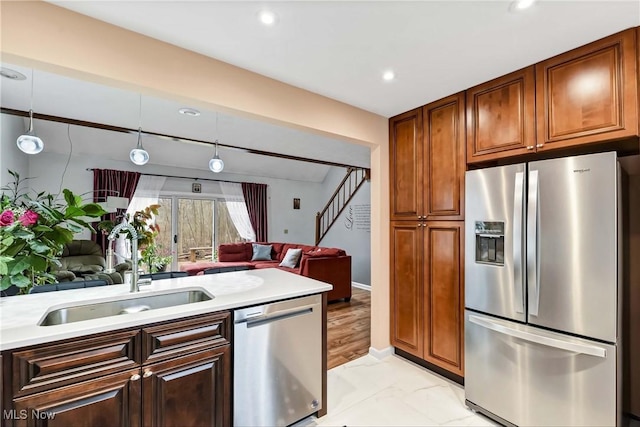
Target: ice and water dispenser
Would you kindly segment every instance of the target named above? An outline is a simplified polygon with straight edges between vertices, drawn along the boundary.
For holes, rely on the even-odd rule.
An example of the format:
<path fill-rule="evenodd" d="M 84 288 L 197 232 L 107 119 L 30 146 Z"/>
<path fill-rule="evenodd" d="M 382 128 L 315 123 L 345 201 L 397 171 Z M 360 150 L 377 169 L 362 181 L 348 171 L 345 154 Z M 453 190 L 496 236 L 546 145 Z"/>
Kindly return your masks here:
<path fill-rule="evenodd" d="M 502 266 L 504 265 L 504 222 L 475 221 L 475 237 L 476 241 L 475 258 L 477 263 Z"/>

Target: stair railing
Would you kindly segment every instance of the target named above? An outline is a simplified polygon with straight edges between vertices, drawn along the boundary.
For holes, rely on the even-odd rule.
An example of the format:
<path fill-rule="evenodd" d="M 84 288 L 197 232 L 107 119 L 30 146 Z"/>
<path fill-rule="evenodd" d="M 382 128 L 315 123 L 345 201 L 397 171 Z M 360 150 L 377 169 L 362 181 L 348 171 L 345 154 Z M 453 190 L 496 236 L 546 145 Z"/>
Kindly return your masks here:
<path fill-rule="evenodd" d="M 316 216 L 316 245 L 318 245 L 322 239 L 327 233 L 358 190 L 364 182 L 370 180 L 370 169 L 350 167 L 345 176 L 321 212 L 318 212 Z"/>

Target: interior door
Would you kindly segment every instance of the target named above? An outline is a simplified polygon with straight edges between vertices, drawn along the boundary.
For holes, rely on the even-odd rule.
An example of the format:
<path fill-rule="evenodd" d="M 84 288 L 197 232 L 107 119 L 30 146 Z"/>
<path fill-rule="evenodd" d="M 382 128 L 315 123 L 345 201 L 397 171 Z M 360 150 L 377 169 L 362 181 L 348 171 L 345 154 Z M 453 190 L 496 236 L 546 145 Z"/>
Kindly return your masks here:
<path fill-rule="evenodd" d="M 617 168 L 616 153 L 606 153 L 533 162 L 529 164 L 529 177 L 527 227 L 527 263 L 529 311 L 529 322 L 556 330 L 612 342 L 616 342 L 617 314 L 618 245 L 617 230 Z"/>

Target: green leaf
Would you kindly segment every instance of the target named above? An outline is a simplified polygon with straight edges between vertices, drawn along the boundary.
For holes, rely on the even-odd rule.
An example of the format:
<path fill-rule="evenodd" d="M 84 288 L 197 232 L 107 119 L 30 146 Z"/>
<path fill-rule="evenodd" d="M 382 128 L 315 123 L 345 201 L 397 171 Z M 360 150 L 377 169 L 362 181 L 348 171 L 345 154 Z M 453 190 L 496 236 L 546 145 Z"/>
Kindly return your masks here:
<path fill-rule="evenodd" d="M 66 226 L 71 232 L 75 233 L 79 233 L 85 230 L 85 227 L 76 224 L 74 220 L 69 220 L 74 222 L 68 222 L 66 225 Z"/>
<path fill-rule="evenodd" d="M 27 277 L 21 274 L 17 275 L 11 276 L 11 284 L 15 285 L 21 288 L 27 287 L 31 285 L 31 280 Z"/>
<path fill-rule="evenodd" d="M 34 237 L 34 233 L 28 229 L 22 228 L 18 228 L 20 229 L 15 230 L 13 234 L 14 238 L 26 240 L 30 240 Z"/>
<path fill-rule="evenodd" d="M 11 275 L 15 275 L 21 273 L 25 270 L 29 268 L 30 265 L 28 260 L 27 257 L 20 257 L 8 263 L 9 273 Z"/>
<path fill-rule="evenodd" d="M 15 240 L 13 235 L 10 235 L 6 237 L 2 239 L 2 240 L 0 243 L 5 248 L 13 244 L 14 240 Z"/>
<path fill-rule="evenodd" d="M 35 254 L 31 254 L 27 259 L 30 266 L 36 273 L 44 272 L 47 268 L 47 259 L 42 257 Z"/>
<path fill-rule="evenodd" d="M 54 230 L 50 227 L 45 225 L 38 225 L 34 227 L 33 226 L 33 230 L 39 232 L 49 232 Z"/>
<path fill-rule="evenodd" d="M 43 243 L 38 240 L 30 240 L 28 244 L 31 249 L 35 252 L 41 254 L 45 254 L 49 252 L 50 248 L 49 246 Z"/>
<path fill-rule="evenodd" d="M 85 215 L 85 211 L 81 208 L 76 206 L 68 206 L 65 211 L 64 217 L 67 219 Z"/>
<path fill-rule="evenodd" d="M 56 239 L 55 238 L 56 242 L 57 242 L 62 244 L 70 242 L 73 240 L 73 233 L 67 229 L 63 227 L 59 226 L 54 226 L 54 230 L 58 235 Z"/>
<path fill-rule="evenodd" d="M 0 290 L 4 291 L 4 290 L 8 289 L 11 285 L 11 277 L 7 275 L 3 275 L 0 279 Z"/>
<path fill-rule="evenodd" d="M 107 213 L 99 204 L 93 203 L 90 203 L 83 205 L 82 208 L 86 216 L 93 217 L 99 217 L 106 214 Z"/>
<path fill-rule="evenodd" d="M 8 274 L 8 263 L 14 260 L 12 259 L 14 258 L 4 256 L 0 256 L 0 275 L 4 276 Z"/>
<path fill-rule="evenodd" d="M 63 192 L 64 198 L 66 203 L 69 207 L 73 207 L 77 206 L 75 197 L 71 191 L 67 189 L 64 189 Z"/>

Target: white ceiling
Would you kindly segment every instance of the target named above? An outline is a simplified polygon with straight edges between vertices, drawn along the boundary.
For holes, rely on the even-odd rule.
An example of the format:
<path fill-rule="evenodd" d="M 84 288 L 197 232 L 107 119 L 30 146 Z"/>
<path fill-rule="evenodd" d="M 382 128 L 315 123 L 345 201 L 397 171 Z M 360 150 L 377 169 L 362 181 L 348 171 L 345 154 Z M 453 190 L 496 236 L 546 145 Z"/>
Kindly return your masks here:
<path fill-rule="evenodd" d="M 521 68 L 626 28 L 640 25 L 640 1 L 539 1 L 529 9 L 515 13 L 509 10 L 510 1 L 259 1 L 85 1 L 50 1 L 58 5 L 163 41 L 219 59 L 273 78 L 388 117 L 392 116 Z M 258 13 L 264 8 L 274 11 L 278 18 L 275 26 L 267 27 L 258 22 Z M 382 71 L 393 68 L 397 75 L 396 81 L 385 83 L 381 80 Z"/>
<path fill-rule="evenodd" d="M 141 126 L 146 131 L 212 142 L 217 139 L 222 144 L 348 165 L 368 167 L 371 161 L 368 147 L 348 143 L 275 125 L 203 110 L 198 118 L 179 114 L 178 110 L 185 105 L 169 100 L 142 95 Z M 140 113 L 140 95 L 133 92 L 74 79 L 40 70 L 33 70 L 33 109 L 38 113 L 128 128 L 138 128 Z M 225 173 L 268 177 L 302 181 L 322 182 L 329 170 L 329 166 L 258 155 L 219 146 L 219 155 L 225 162 Z M 148 136 L 143 136 L 143 145 L 150 153 L 150 164 L 208 170 L 208 161 L 213 155 L 214 147 L 203 144 L 180 142 Z M 137 136 L 115 132 L 73 126 L 71 133 L 75 154 L 89 154 L 115 160 L 128 161 L 128 153 L 136 144 Z M 2 107 L 19 110 L 29 111 L 32 69 L 2 62 L 4 66 L 28 76 L 26 80 L 0 79 L 0 103 Z M 68 154 L 69 148 L 66 125 L 36 119 L 36 132 L 46 142 L 45 151 Z"/>
<path fill-rule="evenodd" d="M 532 8 L 518 13 L 510 12 L 509 1 L 285 1 L 50 1 L 72 10 L 189 49 L 388 117 L 392 116 L 515 70 L 640 23 L 640 1 L 538 1 Z M 260 122 L 204 110 L 198 119 L 175 113 L 182 105 L 172 101 L 146 96 L 142 97 L 142 126 L 145 130 L 210 141 L 217 139 L 223 144 L 359 166 L 369 167 L 369 148 Z M 34 106 L 35 112 L 132 128 L 138 127 L 139 94 L 35 70 Z M 276 159 L 220 148 L 220 155 L 226 162 L 225 172 L 320 182 L 325 178 L 327 166 Z M 207 170 L 207 162 L 213 152 L 211 147 L 145 137 L 144 144 L 151 154 L 151 163 Z M 80 128 L 70 133 L 80 141 L 73 149 L 126 162 L 136 136 Z M 1 64 L 29 76 L 26 81 L 0 80 L 2 107 L 28 110 L 31 70 L 9 64 Z M 48 139 L 46 149 L 67 154 L 66 126 L 37 122 L 38 132 Z M 258 12 L 266 8 L 276 13 L 279 21 L 271 28 L 258 22 Z M 398 75 L 393 82 L 382 82 L 381 73 L 392 68 Z"/>

